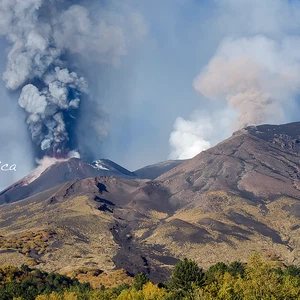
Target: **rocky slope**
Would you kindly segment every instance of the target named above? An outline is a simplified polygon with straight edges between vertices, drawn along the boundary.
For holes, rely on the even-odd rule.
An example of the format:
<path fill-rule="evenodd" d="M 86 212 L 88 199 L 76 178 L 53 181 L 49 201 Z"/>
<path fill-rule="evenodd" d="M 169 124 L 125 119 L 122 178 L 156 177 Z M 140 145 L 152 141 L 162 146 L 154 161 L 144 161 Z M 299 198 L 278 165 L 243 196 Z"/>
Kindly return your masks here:
<path fill-rule="evenodd" d="M 49 270 L 70 271 L 70 268 L 89 267 L 97 267 L 107 271 L 124 268 L 131 274 L 146 272 L 156 281 L 163 280 L 177 260 L 184 257 L 195 259 L 201 266 L 206 267 L 218 261 L 244 260 L 253 251 L 258 251 L 286 263 L 300 264 L 299 256 L 300 252 L 300 198 L 299 179 L 300 157 L 300 122 L 277 126 L 266 125 L 246 128 L 237 132 L 229 139 L 168 171 L 154 180 L 140 179 L 129 177 L 122 178 L 103 176 L 72 180 L 17 202 L 19 195 L 15 196 L 7 191 L 1 196 L 15 203 L 1 205 L 0 216 L 0 252 L 0 263 L 6 263 L 10 260 L 20 264 L 34 258 L 39 266 Z M 29 247 L 23 240 L 28 232 L 34 233 L 42 231 L 52 233 L 44 244 Z M 48 170 L 43 176 L 49 177 Z M 8 244 L 12 240 L 16 242 Z"/>
<path fill-rule="evenodd" d="M 152 180 L 156 178 L 181 164 L 182 164 L 187 160 L 168 160 L 170 161 L 166 161 L 151 165 L 142 168 L 135 171 L 133 172 L 141 179 L 148 179 Z"/>

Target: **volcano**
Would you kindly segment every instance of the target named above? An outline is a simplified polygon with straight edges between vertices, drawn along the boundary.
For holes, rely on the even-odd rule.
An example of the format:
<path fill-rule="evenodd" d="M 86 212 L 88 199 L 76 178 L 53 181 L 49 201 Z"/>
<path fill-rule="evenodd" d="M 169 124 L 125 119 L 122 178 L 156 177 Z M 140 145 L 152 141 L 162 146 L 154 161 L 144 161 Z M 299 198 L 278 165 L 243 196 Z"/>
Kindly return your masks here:
<path fill-rule="evenodd" d="M 96 160 L 90 164 L 78 158 L 72 158 L 68 160 L 57 160 L 50 166 L 44 169 L 41 167 L 36 169 L 32 173 L 6 189 L 0 193 L 0 204 L 7 203 L 20 200 L 25 198 L 47 190 L 54 187 L 58 187 L 63 183 L 74 180 L 80 180 L 85 178 L 101 176 L 129 177 L 133 178 L 137 176 L 135 173 L 131 172 L 111 161 L 106 159 Z"/>
<path fill-rule="evenodd" d="M 251 126 L 238 131 L 225 141 L 187 161 L 162 163 L 131 172 L 107 160 L 101 160 L 88 164 L 78 159 L 73 159 L 50 166 L 33 180 L 25 179 L 1 193 L 1 203 L 8 203 L 0 207 L 0 234 L 4 239 L 39 230 L 55 232 L 46 246 L 52 251 L 34 256 L 39 267 L 48 270 L 64 271 L 84 267 L 99 268 L 107 272 L 122 268 L 132 275 L 145 271 L 155 281 L 161 281 L 168 277 L 172 268 L 177 261 L 185 257 L 192 258 L 205 268 L 219 261 L 230 262 L 236 260 L 245 260 L 254 250 L 287 264 L 299 264 L 300 242 L 300 122 L 281 125 L 271 125 Z M 0 252 L 0 263 L 7 263 L 9 257 L 19 264 L 25 263 L 37 251 L 23 255 L 17 247 L 12 253 Z"/>

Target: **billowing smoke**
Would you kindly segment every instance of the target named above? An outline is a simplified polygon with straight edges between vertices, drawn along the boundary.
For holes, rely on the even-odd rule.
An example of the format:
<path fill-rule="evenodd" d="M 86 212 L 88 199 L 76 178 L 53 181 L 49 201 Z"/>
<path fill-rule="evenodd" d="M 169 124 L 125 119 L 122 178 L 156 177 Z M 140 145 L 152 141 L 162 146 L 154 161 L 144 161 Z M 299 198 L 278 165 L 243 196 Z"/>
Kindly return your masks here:
<path fill-rule="evenodd" d="M 26 121 L 29 127 L 33 141 L 40 145 L 42 151 L 51 151 L 54 155 L 65 150 L 69 137 L 65 122 L 65 114 L 68 113 L 70 117 L 73 111 L 79 108 L 81 92 L 87 92 L 87 84 L 84 78 L 79 78 L 75 72 L 69 73 L 68 69 L 62 69 L 55 67 L 54 71 L 43 76 L 43 83 L 44 87 L 40 90 L 34 85 L 28 84 L 23 87 L 19 100 L 19 105 L 27 112 L 28 116 Z"/>
<path fill-rule="evenodd" d="M 169 159 L 187 159 L 191 158 L 215 145 L 218 141 L 227 137 L 229 133 L 228 130 L 233 114 L 231 110 L 224 110 L 220 111 L 217 111 L 211 114 L 205 111 L 195 111 L 188 120 L 178 117 L 174 124 L 174 131 L 171 133 L 169 141 L 171 149 Z"/>
<path fill-rule="evenodd" d="M 203 122 L 199 122 L 191 120 L 186 120 L 178 116 L 174 124 L 174 130 L 170 136 L 170 143 L 172 150 L 171 149 L 170 159 L 185 159 L 190 158 L 196 155 L 202 151 L 207 149 L 211 147 L 211 143 L 204 139 L 207 132 L 212 130 L 211 123 L 203 117 Z"/>
<path fill-rule="evenodd" d="M 24 185 L 28 185 L 29 184 L 39 177 L 46 169 L 53 165 L 58 163 L 67 161 L 71 158 L 80 158 L 80 154 L 78 152 L 74 151 L 70 151 L 66 157 L 64 158 L 57 158 L 53 157 L 45 156 L 41 159 L 37 159 L 36 161 L 38 166 L 34 170 L 33 172 L 32 172 L 23 179 L 24 181 Z"/>
<path fill-rule="evenodd" d="M 0 0 L 0 35 L 4 36 L 10 44 L 10 48 L 8 52 L 6 70 L 2 76 L 8 89 L 14 91 L 21 91 L 18 103 L 25 111 L 27 115 L 26 122 L 30 131 L 32 139 L 39 147 L 42 154 L 58 157 L 65 157 L 69 151 L 77 147 L 70 142 L 70 131 L 75 124 L 77 111 L 84 96 L 89 92 L 87 80 L 82 76 L 84 70 L 80 65 L 80 61 L 88 60 L 97 63 L 106 63 L 117 65 L 121 57 L 127 54 L 127 42 L 122 27 L 116 24 L 117 16 L 112 14 L 109 20 L 100 14 L 93 18 L 92 7 L 87 6 L 92 1 L 30 0 Z M 139 14 L 131 14 L 131 24 L 142 23 L 138 18 Z M 76 60 L 76 55 L 82 57 Z"/>
<path fill-rule="evenodd" d="M 275 41 L 262 36 L 256 36 L 251 38 L 231 39 L 226 39 L 220 46 L 216 54 L 211 60 L 207 66 L 194 82 L 194 88 L 208 99 L 226 101 L 229 107 L 237 111 L 238 115 L 237 119 L 233 121 L 233 129 L 239 129 L 245 126 L 261 124 L 266 122 L 279 123 L 286 120 L 286 114 L 295 106 L 295 98 L 300 90 L 300 53 L 295 49 L 299 49 L 300 43 L 300 38 L 296 37 L 290 37 L 286 38 L 280 42 Z"/>
<path fill-rule="evenodd" d="M 296 103 L 297 97 L 300 91 L 300 54 L 298 50 L 300 46 L 300 38 L 293 36 L 284 37 L 280 42 L 260 35 L 246 38 L 227 38 L 222 42 L 213 58 L 194 81 L 194 89 L 207 99 L 205 101 L 220 102 L 218 106 L 226 106 L 225 111 L 216 118 L 214 114 L 209 117 L 201 117 L 196 120 L 193 116 L 190 120 L 177 119 L 174 125 L 174 130 L 170 136 L 171 158 L 190 158 L 220 141 L 234 131 L 249 125 L 256 125 L 264 123 L 270 123 L 275 124 L 289 121 L 291 116 L 298 111 Z M 222 116 L 229 121 L 220 126 L 220 120 Z M 214 139 L 217 133 L 224 132 L 228 134 L 219 134 L 218 139 Z M 229 112 L 230 118 L 226 117 L 226 111 Z"/>

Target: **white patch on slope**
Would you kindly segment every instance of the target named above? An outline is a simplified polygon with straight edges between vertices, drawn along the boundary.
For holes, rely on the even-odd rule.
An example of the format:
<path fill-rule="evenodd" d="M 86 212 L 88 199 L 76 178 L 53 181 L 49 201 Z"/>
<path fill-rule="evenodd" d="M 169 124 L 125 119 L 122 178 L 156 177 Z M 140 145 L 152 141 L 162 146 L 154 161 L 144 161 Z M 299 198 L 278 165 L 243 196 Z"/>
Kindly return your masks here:
<path fill-rule="evenodd" d="M 109 169 L 102 164 L 104 163 L 100 160 L 97 160 L 93 162 L 92 165 L 95 169 L 104 170 L 109 171 Z"/>
<path fill-rule="evenodd" d="M 37 160 L 38 165 L 39 165 L 36 169 L 23 179 L 24 183 L 24 187 L 25 186 L 31 183 L 37 179 L 43 172 L 51 166 L 58 163 L 67 161 L 71 159 L 72 158 L 80 158 L 80 154 L 79 153 L 75 151 L 71 151 L 70 153 L 69 151 L 68 157 L 63 159 L 64 158 L 59 159 L 52 157 L 50 157 L 46 156 L 39 160 Z"/>

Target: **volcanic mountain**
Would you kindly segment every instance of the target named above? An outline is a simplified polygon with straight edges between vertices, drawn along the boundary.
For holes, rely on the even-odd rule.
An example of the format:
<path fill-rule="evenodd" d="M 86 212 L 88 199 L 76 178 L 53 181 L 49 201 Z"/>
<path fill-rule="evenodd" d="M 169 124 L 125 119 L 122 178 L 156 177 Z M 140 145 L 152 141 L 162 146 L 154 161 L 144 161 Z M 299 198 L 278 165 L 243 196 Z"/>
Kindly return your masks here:
<path fill-rule="evenodd" d="M 244 260 L 253 251 L 259 251 L 283 263 L 300 264 L 300 221 L 300 122 L 276 126 L 272 125 L 251 126 L 235 132 L 233 136 L 210 149 L 201 153 L 192 159 L 180 163 L 154 179 L 141 179 L 131 173 L 120 176 L 102 176 L 94 173 L 80 178 L 68 177 L 79 169 L 68 169 L 68 174 L 59 162 L 52 168 L 45 170 L 32 184 L 38 180 L 34 194 L 21 196 L 21 187 L 10 188 L 1 194 L 2 202 L 13 202 L 0 206 L 0 249 L 0 264 L 12 261 L 16 264 L 26 263 L 30 259 L 34 259 L 38 266 L 45 269 L 64 272 L 76 268 L 98 268 L 107 272 L 117 268 L 123 268 L 131 274 L 147 272 L 154 281 L 164 280 L 177 260 L 186 257 L 196 260 L 201 266 L 206 267 L 218 261 Z M 24 242 L 29 233 L 35 236 L 41 232 L 48 237 L 42 244 L 31 242 L 30 247 Z M 53 174 L 59 174 L 65 179 L 56 186 L 43 181 L 51 181 L 53 168 L 63 170 Z M 43 191 L 38 193 L 38 186 L 44 184 Z M 75 160 L 70 160 L 66 164 L 72 164 Z M 20 190 L 15 195 L 13 190 Z M 110 169 L 101 163 L 102 167 Z"/>
<path fill-rule="evenodd" d="M 135 173 L 131 172 L 115 163 L 109 160 L 105 159 L 96 160 L 91 164 L 85 162 L 77 158 L 72 158 L 68 160 L 54 160 L 49 166 L 45 167 L 42 165 L 30 174 L 0 193 L 0 204 L 17 201 L 44 191 L 51 188 L 56 187 L 58 188 L 63 183 L 73 180 L 78 180 L 91 177 L 104 176 L 110 176 L 127 178 L 134 178 L 138 176 Z"/>
<path fill-rule="evenodd" d="M 0 205 L 2 204 L 21 200 L 28 197 L 47 190 L 51 188 L 57 189 L 62 184 L 72 180 L 80 180 L 86 178 L 105 176 L 111 176 L 121 178 L 153 179 L 183 163 L 185 160 L 176 160 L 163 162 L 144 167 L 136 171 L 132 172 L 124 168 L 110 160 L 104 159 L 95 160 L 90 164 L 78 158 L 72 158 L 68 160 L 55 160 L 48 165 L 46 164 L 39 167 L 27 176 L 9 187 L 0 193 Z"/>

